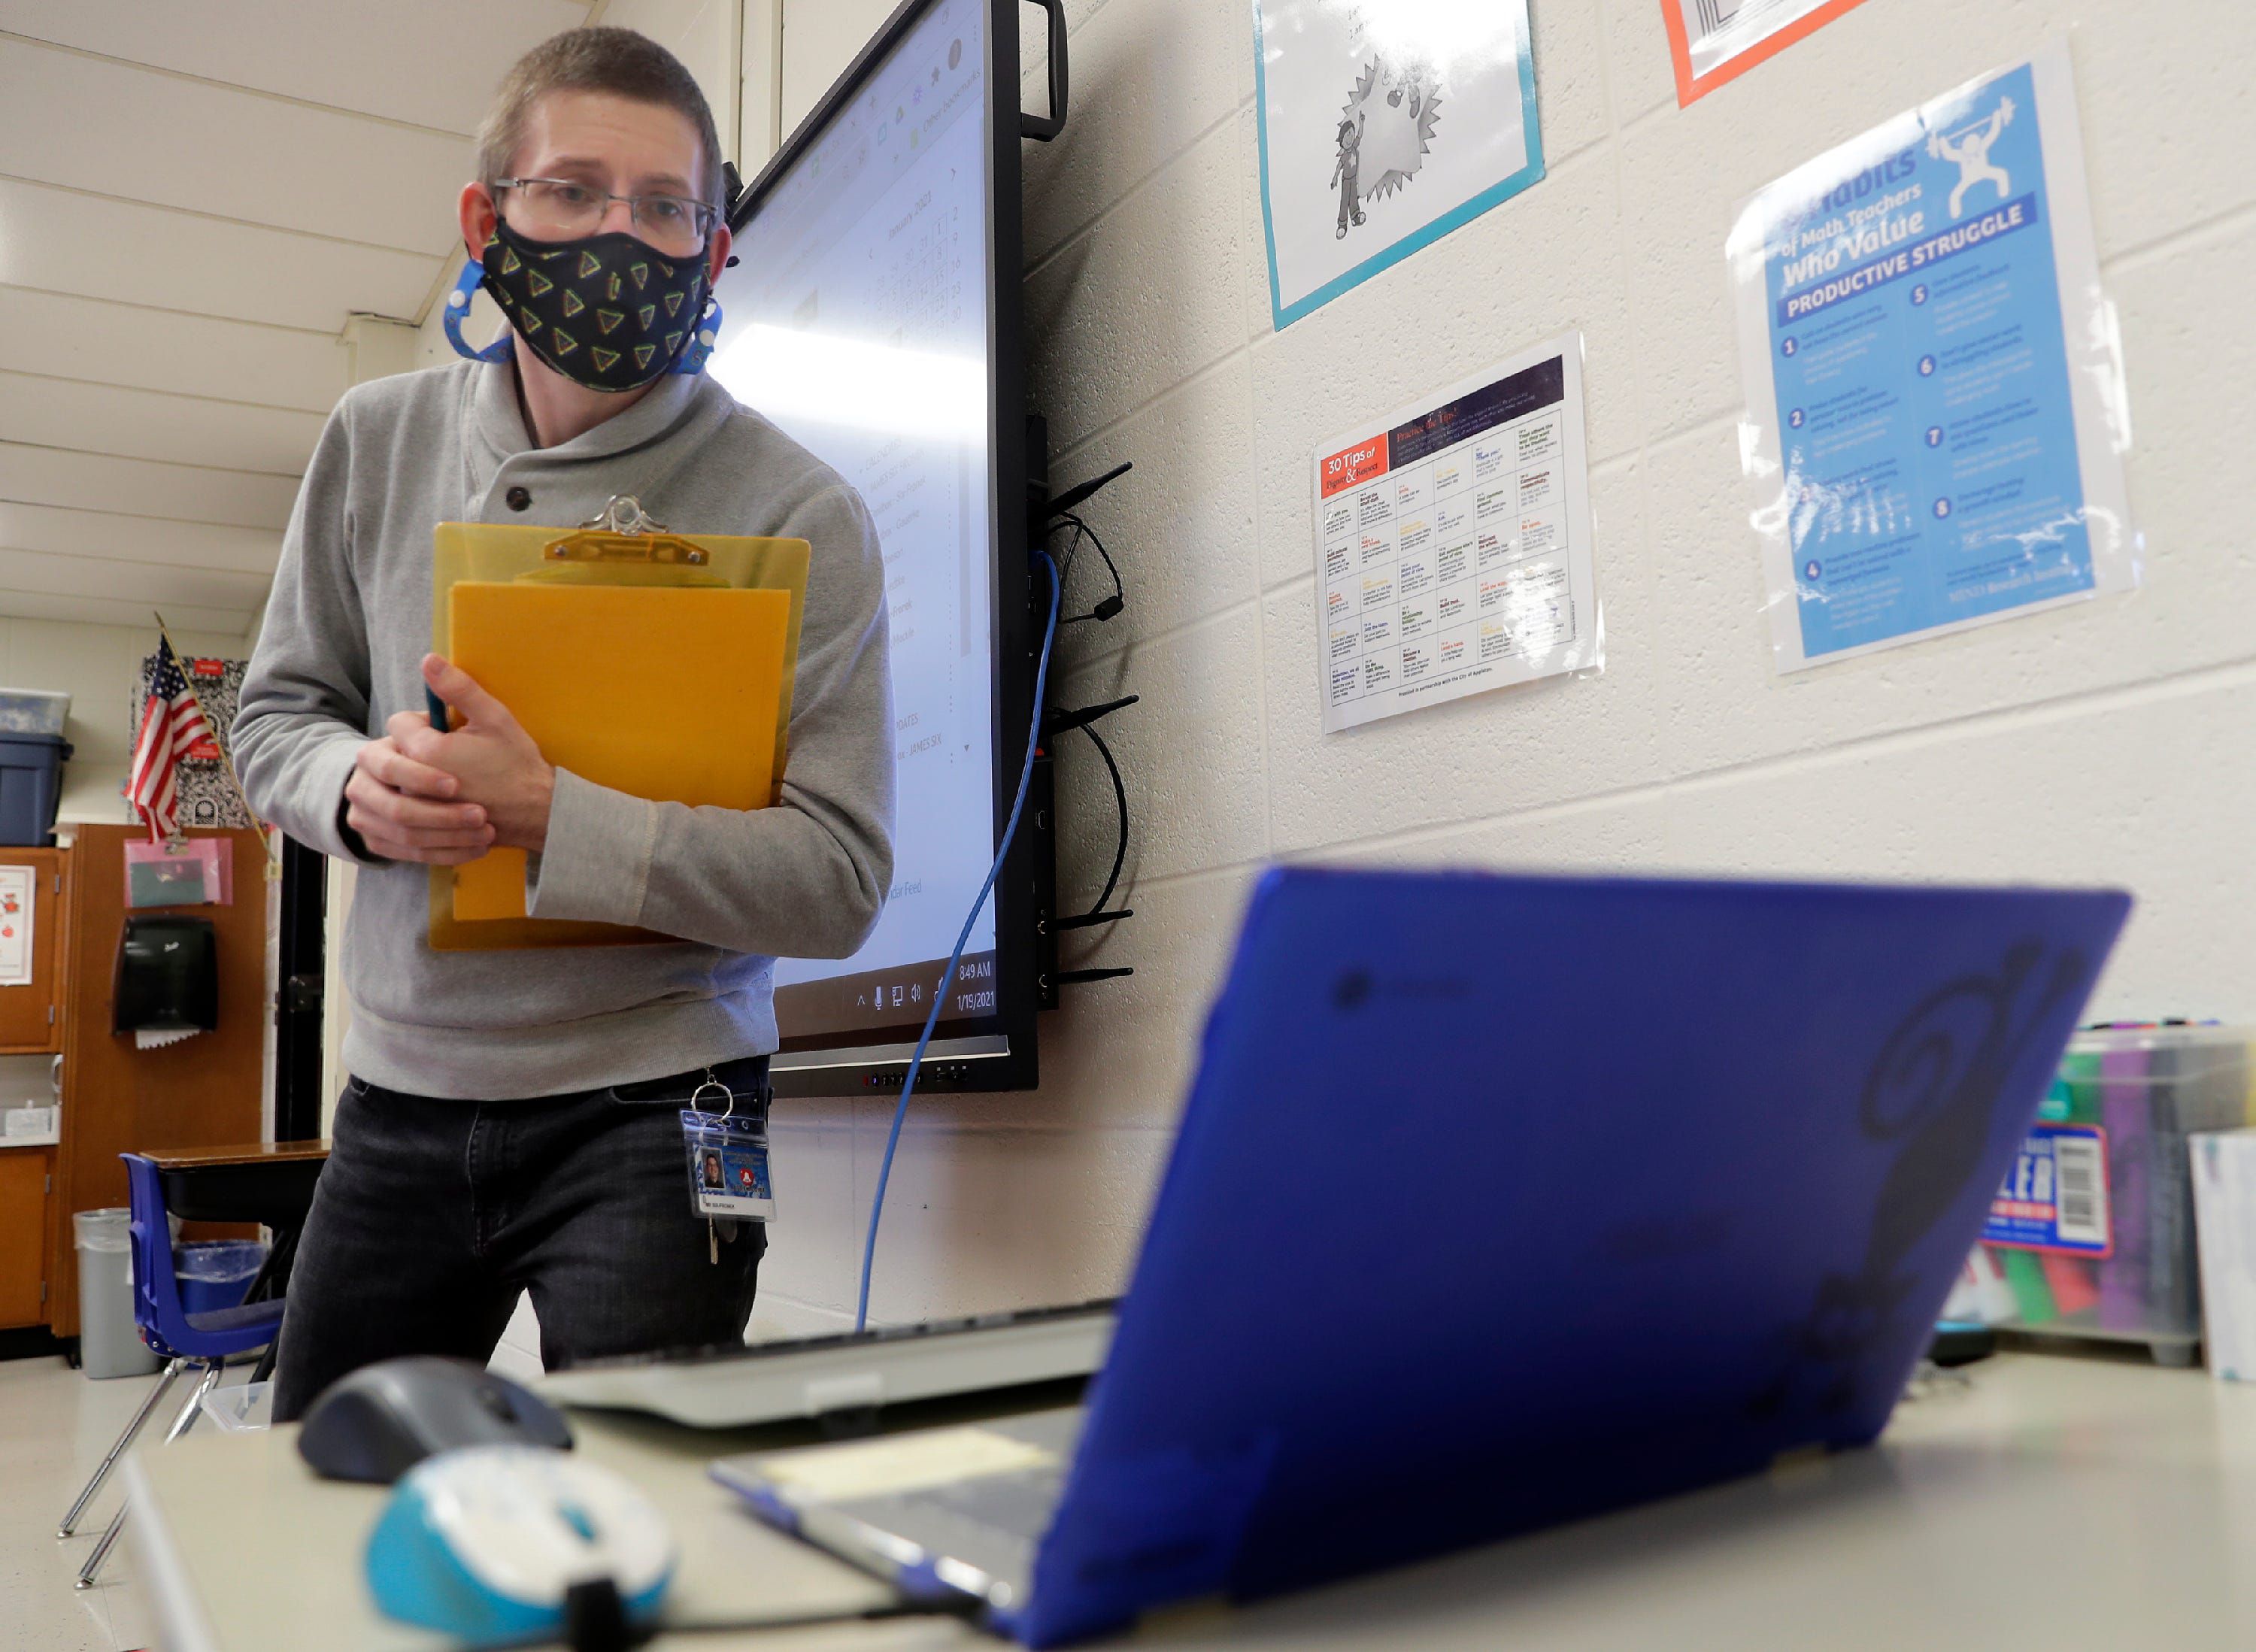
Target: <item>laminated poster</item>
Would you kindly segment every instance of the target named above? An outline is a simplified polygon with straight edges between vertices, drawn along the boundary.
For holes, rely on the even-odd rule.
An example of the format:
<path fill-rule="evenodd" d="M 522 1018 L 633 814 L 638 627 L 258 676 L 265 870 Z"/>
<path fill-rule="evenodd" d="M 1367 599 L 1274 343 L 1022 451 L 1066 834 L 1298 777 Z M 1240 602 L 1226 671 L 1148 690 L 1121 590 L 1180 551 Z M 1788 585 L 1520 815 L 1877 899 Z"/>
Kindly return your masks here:
<path fill-rule="evenodd" d="M 1669 42 L 1680 107 L 1685 106 L 1795 42 L 1858 4 L 1862 0 L 1660 0 Z"/>
<path fill-rule="evenodd" d="M 30 985 L 33 978 L 33 956 L 32 952 L 36 869 L 28 865 L 0 866 L 0 986 Z"/>
<path fill-rule="evenodd" d="M 1728 241 L 1748 407 L 1740 447 L 1754 490 L 1774 664 L 1783 673 L 2136 586 L 2140 544 L 2129 518 L 2121 461 L 2128 430 L 2112 311 L 2100 292 L 2068 53 L 2057 44 L 2027 61 L 1969 83 L 1802 166 L 1744 203 Z"/>
<path fill-rule="evenodd" d="M 1602 632 L 1594 594 L 1583 399 L 1581 335 L 1570 333 L 1320 446 L 1313 467 L 1322 714 L 1327 733 L 1472 694 L 1602 665 Z"/>
<path fill-rule="evenodd" d="M 1255 0 L 1256 94 L 1261 184 L 1274 323 L 1280 329 L 1540 180 L 1544 173 L 1526 0 Z"/>

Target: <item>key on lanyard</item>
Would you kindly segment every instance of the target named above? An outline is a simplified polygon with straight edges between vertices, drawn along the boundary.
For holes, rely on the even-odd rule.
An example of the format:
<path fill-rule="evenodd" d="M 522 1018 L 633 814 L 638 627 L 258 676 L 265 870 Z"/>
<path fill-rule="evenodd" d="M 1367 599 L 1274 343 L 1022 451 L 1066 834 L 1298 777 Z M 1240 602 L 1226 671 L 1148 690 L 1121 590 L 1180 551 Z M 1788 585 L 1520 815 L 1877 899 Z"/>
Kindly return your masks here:
<path fill-rule="evenodd" d="M 708 1219 L 709 1263 L 718 1265 L 719 1249 L 716 1219 L 721 1215 L 765 1222 L 775 1213 L 765 1121 L 753 1116 L 737 1117 L 734 1112 L 735 1094 L 709 1071 L 680 1115 L 687 1149 L 693 1210 Z M 728 1098 L 725 1112 L 717 1118 L 701 1110 L 698 1104 L 710 1090 Z"/>

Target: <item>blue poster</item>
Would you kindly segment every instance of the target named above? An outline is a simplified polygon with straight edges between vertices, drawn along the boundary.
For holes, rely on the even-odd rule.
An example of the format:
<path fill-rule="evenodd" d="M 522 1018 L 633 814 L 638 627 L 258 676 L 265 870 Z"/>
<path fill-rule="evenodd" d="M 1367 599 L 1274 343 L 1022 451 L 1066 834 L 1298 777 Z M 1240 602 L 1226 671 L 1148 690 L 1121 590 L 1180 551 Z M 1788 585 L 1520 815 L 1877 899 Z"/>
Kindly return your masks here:
<path fill-rule="evenodd" d="M 1784 670 L 2136 583 L 2136 550 L 2122 497 L 2119 375 L 2107 349 L 2086 205 L 2065 52 L 2059 50 L 1957 89 L 1795 171 L 1744 207 L 1731 240 L 1755 439 L 1748 449 L 1762 500 L 1755 519 L 1769 544 L 1773 644 Z"/>

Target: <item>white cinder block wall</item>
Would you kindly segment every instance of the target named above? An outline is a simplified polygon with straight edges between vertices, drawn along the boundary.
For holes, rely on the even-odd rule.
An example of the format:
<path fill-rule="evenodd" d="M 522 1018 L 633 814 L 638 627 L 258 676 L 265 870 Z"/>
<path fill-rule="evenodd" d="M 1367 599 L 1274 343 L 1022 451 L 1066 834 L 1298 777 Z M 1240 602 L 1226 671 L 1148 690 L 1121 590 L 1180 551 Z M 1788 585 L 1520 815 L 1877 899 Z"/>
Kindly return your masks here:
<path fill-rule="evenodd" d="M 1188 1051 L 1251 872 L 1272 856 L 1635 870 L 2122 882 L 2141 899 L 2097 1009 L 2256 1017 L 2256 881 L 2245 868 L 2256 702 L 2256 564 L 2245 551 L 2256 497 L 2245 444 L 2256 341 L 2245 273 L 2256 261 L 2254 10 L 2223 0 L 2129 8 L 2093 0 L 1873 0 L 1685 111 L 1674 107 L 1658 0 L 1534 0 L 1535 63 L 1550 175 L 1539 186 L 1279 335 L 1269 327 L 1251 115 L 1252 50 L 1247 0 L 1072 0 L 1072 121 L 1059 143 L 1026 146 L 1031 382 L 1066 481 L 1132 457 L 1138 470 L 1092 506 L 1130 587 L 1124 617 L 1068 632 L 1063 701 L 1138 691 L 1145 702 L 1108 724 L 1137 809 L 1131 923 L 1074 961 L 1138 965 L 1134 980 L 1082 989 L 1046 1024 L 1040 1094 L 919 1102 L 895 1168 L 872 1304 L 882 1319 L 1106 1294 L 1123 1283 L 1180 1102 Z M 1835 667 L 1784 686 L 1771 678 L 1733 426 L 1741 401 L 1722 252 L 1734 201 L 1815 152 L 2061 33 L 2072 43 L 2104 278 L 2119 307 L 2136 434 L 2129 485 L 2147 541 L 2147 588 L 2138 596 Z M 1318 730 L 1307 462 L 1320 439 L 1570 326 L 1585 333 L 1598 581 L 1609 639 L 1604 674 L 1480 697 L 1330 738 Z M 779 1224 L 755 1331 L 831 1326 L 848 1313 L 889 1103 L 790 1104 L 780 1120 Z M 1063 747 L 1064 888 L 1085 902 L 1110 858 L 1109 787 L 1083 742 Z"/>

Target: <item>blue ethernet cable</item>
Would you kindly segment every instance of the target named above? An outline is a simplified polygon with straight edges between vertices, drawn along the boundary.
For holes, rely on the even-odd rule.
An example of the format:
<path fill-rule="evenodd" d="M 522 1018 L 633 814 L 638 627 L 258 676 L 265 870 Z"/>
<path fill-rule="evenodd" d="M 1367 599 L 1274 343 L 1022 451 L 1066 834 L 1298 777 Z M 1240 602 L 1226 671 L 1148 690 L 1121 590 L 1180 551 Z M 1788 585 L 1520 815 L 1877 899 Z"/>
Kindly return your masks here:
<path fill-rule="evenodd" d="M 921 1063 L 933 1036 L 948 985 L 954 979 L 969 935 L 991 892 L 1018 829 L 1039 746 L 1046 696 L 1047 676 L 1058 625 L 1062 582 L 1055 564 L 1045 548 L 1035 553 L 1049 573 L 1050 594 L 1047 619 L 1037 671 L 1026 755 L 1015 796 L 995 858 L 962 927 L 933 997 L 932 1006 L 909 1063 L 881 1161 L 862 1263 L 855 1330 L 865 1330 L 876 1244 L 890 1172 Z"/>

